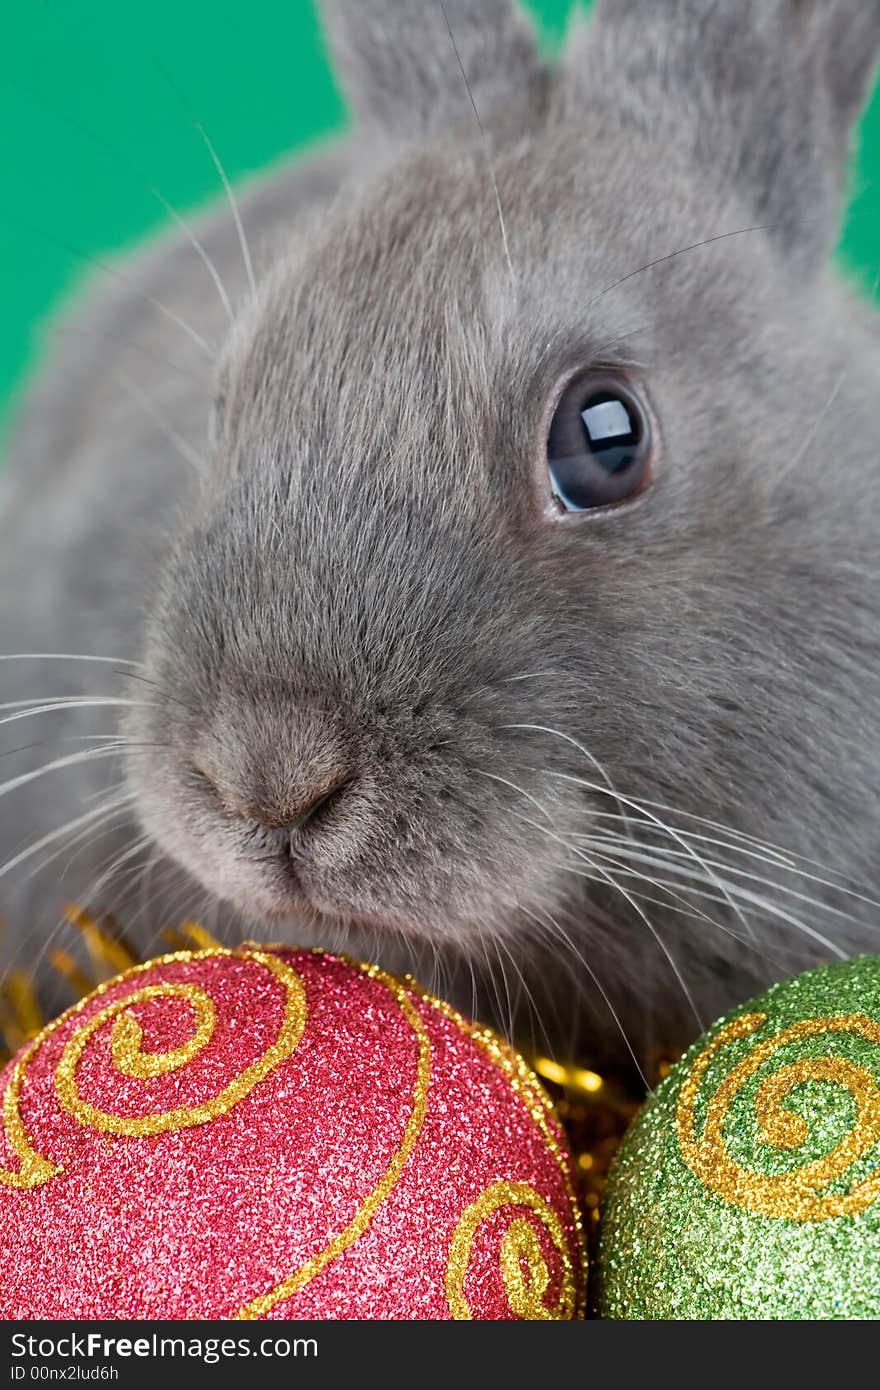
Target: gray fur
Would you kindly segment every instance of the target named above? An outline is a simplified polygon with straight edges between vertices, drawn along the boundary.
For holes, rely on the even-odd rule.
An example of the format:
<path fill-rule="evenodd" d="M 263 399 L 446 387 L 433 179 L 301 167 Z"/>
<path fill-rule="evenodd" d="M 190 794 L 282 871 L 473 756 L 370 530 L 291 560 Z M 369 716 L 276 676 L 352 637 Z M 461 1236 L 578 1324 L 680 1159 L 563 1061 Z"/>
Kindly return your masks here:
<path fill-rule="evenodd" d="M 798 921 L 844 952 L 874 946 L 878 910 L 805 877 L 842 875 L 866 897 L 880 897 L 880 625 L 877 620 L 880 348 L 874 316 L 822 262 L 837 217 L 850 127 L 880 47 L 880 12 L 853 0 L 654 4 L 608 0 L 551 73 L 524 45 L 522 17 L 506 3 L 446 5 L 486 134 L 475 121 L 439 5 L 334 0 L 327 8 L 357 114 L 379 117 L 340 148 L 243 191 L 243 218 L 258 251 L 258 295 L 249 297 L 228 211 L 213 213 L 198 230 L 237 300 L 233 331 L 192 251 L 175 235 L 123 267 L 129 283 L 92 290 L 22 410 L 6 479 L 0 557 L 2 650 L 98 653 L 145 662 L 146 686 L 85 663 L 0 664 L 3 700 L 87 690 L 147 701 L 122 716 L 137 814 L 82 845 L 65 874 L 34 859 L 0 881 L 13 952 L 33 960 L 69 897 L 112 911 L 146 943 L 173 915 L 196 914 L 218 929 L 346 944 L 395 964 L 440 950 L 456 991 L 472 962 L 491 974 L 482 1008 L 508 1015 L 500 967 L 523 969 L 548 1031 L 581 1047 L 615 1035 L 597 977 L 637 1047 L 695 1032 L 670 955 L 706 1019 L 762 981 L 829 953 Z M 572 521 L 550 520 L 543 439 L 558 382 L 592 361 L 626 370 L 651 404 L 661 443 L 654 485 L 631 509 Z M 571 837 L 616 825 L 600 815 L 629 811 L 641 845 L 660 844 L 634 800 L 675 806 L 677 830 L 718 834 L 682 817 L 692 813 L 821 863 L 792 871 L 773 858 L 666 837 L 687 870 L 687 846 L 730 865 L 723 878 L 772 906 L 731 908 L 712 868 L 673 878 L 675 896 L 633 877 L 594 885 Z M 120 769 L 106 760 L 57 771 L 0 799 L 0 863 L 86 809 Z M 8 749 L 52 736 L 52 743 L 3 756 L 9 777 L 83 745 L 61 741 L 119 725 L 112 709 L 47 715 L 0 729 Z M 316 793 L 340 781 L 343 790 L 291 843 L 296 879 L 273 848 Z M 148 302 L 157 298 L 222 347 L 212 390 L 198 348 Z M 95 892 L 103 861 L 125 850 L 141 827 L 156 848 L 149 876 L 137 855 Z M 206 463 L 199 482 L 144 400 Z M 630 901 L 639 892 L 667 903 L 642 906 L 659 941 Z M 633 869 L 668 881 L 668 860 Z"/>
<path fill-rule="evenodd" d="M 322 0 L 330 49 L 360 128 L 375 128 L 396 142 L 406 142 L 432 131 L 444 131 L 466 123 L 472 114 L 467 87 L 484 117 L 541 104 L 548 75 L 543 64 L 537 61 L 533 34 L 523 12 L 512 13 L 510 0 L 444 0 L 427 4 L 420 0 L 386 0 L 357 6 L 350 0 Z"/>
<path fill-rule="evenodd" d="M 695 162 L 721 194 L 734 187 L 747 197 L 752 210 L 785 244 L 789 262 L 799 274 L 805 264 L 812 269 L 828 254 L 835 239 L 853 123 L 865 101 L 876 62 L 877 6 L 857 0 L 745 0 L 711 5 L 702 0 L 599 0 L 599 22 L 569 50 L 574 93 L 586 95 L 611 72 L 618 74 L 612 94 L 620 115 Z"/>

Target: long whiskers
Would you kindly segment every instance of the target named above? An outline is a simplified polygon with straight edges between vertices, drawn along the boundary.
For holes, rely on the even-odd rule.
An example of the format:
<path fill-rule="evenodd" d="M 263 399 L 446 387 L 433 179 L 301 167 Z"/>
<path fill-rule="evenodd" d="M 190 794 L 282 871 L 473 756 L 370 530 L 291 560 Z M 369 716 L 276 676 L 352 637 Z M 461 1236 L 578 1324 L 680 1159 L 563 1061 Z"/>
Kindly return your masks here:
<path fill-rule="evenodd" d="M 583 850 L 573 848 L 565 838 L 533 822 L 525 822 L 533 828 L 548 836 L 580 858 L 625 899 L 650 932 L 666 959 L 699 1027 L 699 1031 L 703 1031 L 706 1025 L 679 966 L 658 930 L 636 899 L 608 868 L 598 862 Z"/>
<path fill-rule="evenodd" d="M 732 840 L 723 840 L 715 836 L 709 836 L 677 827 L 680 834 L 691 841 L 720 847 L 741 855 L 754 858 L 774 867 L 786 869 L 792 872 L 799 872 L 793 856 L 786 855 L 756 839 L 744 835 L 732 828 L 724 828 Z M 592 818 L 598 822 L 617 821 L 624 821 L 631 826 L 633 819 L 610 812 L 592 811 Z M 664 834 L 666 832 L 655 831 L 653 825 L 644 821 L 637 821 L 640 831 Z M 677 814 L 672 809 L 667 807 L 666 814 Z M 739 839 L 744 843 L 736 843 Z M 683 817 L 686 813 L 679 812 Z M 653 803 L 645 802 L 647 806 Z"/>
<path fill-rule="evenodd" d="M 49 101 L 40 93 L 38 97 L 39 104 L 54 115 L 56 119 L 78 132 L 112 158 L 117 165 L 143 183 L 150 195 L 158 202 L 184 235 L 204 266 L 215 288 L 230 322 L 234 321 L 234 314 L 228 293 L 217 268 L 204 246 L 197 237 L 190 224 L 144 173 L 122 151 Z"/>
<path fill-rule="evenodd" d="M 716 896 L 712 900 L 725 902 L 728 906 L 732 893 L 748 904 L 791 925 L 840 959 L 846 959 L 846 953 L 822 933 L 785 910 L 778 904 L 738 884 L 724 883 L 723 888 L 723 899 Z M 662 858 L 636 854 L 627 847 L 610 849 L 606 845 L 601 851 L 591 844 L 591 853 L 599 854 L 616 862 L 631 859 L 648 867 L 664 868 L 683 877 L 705 882 L 698 874 L 682 865 L 671 864 Z M 847 915 L 824 904 L 813 903 L 836 915 L 846 917 Z M 618 871 L 626 877 L 628 872 L 623 864 Z M 648 880 L 657 883 L 659 880 Z"/>
<path fill-rule="evenodd" d="M 84 826 L 92 828 L 106 817 L 109 812 L 115 812 L 133 799 L 133 795 L 129 794 L 112 802 L 90 810 L 70 821 L 63 826 L 48 833 L 0 865 L 0 878 L 4 877 L 12 871 L 45 848 L 54 844 Z M 60 853 L 65 852 L 63 846 Z M 51 862 L 51 857 L 46 863 Z"/>
<path fill-rule="evenodd" d="M 126 374 L 115 369 L 112 374 L 114 380 L 144 412 L 151 419 L 165 439 L 169 442 L 178 454 L 193 470 L 199 478 L 204 478 L 207 472 L 207 461 L 175 428 L 156 406 L 153 400 Z"/>
<path fill-rule="evenodd" d="M 208 392 L 213 391 L 213 383 L 209 373 L 196 371 L 190 366 L 184 366 L 169 357 L 166 353 L 155 351 L 143 343 L 116 333 L 104 332 L 96 328 L 63 322 L 49 325 L 49 331 L 54 336 L 93 339 L 109 344 L 116 350 L 123 347 L 191 381 Z"/>
<path fill-rule="evenodd" d="M 640 797 L 639 805 L 658 810 L 716 831 L 724 835 L 772 855 L 790 865 L 797 863 L 806 863 L 826 873 L 836 872 L 819 861 L 810 858 L 790 849 L 759 838 L 725 824 L 662 802 Z M 680 829 L 680 835 L 688 833 Z"/>
<path fill-rule="evenodd" d="M 81 899 L 82 908 L 88 909 L 106 884 L 133 858 L 144 850 L 150 842 L 149 837 L 143 836 L 134 841 L 117 854 L 113 854 L 107 867 L 101 866 L 97 875 Z M 59 936 L 68 926 L 67 918 L 63 915 L 57 921 L 42 943 L 30 968 L 33 975 L 38 975 Z"/>
<path fill-rule="evenodd" d="M 110 757 L 116 757 L 125 750 L 125 742 L 122 740 L 97 749 L 91 749 L 62 757 L 15 777 L 0 785 L 0 797 L 4 797 L 15 790 L 55 771 Z"/>
<path fill-rule="evenodd" d="M 162 301 L 140 288 L 136 279 L 100 257 L 83 252 L 70 244 L 21 218 L 18 214 L 4 207 L 0 211 L 25 229 L 55 245 L 70 255 L 97 268 L 107 275 L 125 284 L 130 294 L 148 304 L 168 320 L 176 325 L 213 363 L 217 350 L 196 329 Z"/>
<path fill-rule="evenodd" d="M 567 774 L 554 772 L 551 775 L 604 795 L 612 795 L 622 810 L 625 805 L 645 818 L 653 821 L 681 846 L 702 868 L 706 867 L 697 851 L 682 838 L 674 828 L 669 826 L 651 811 L 645 809 L 644 805 L 625 796 L 613 788 L 609 791 L 610 782 L 601 786 L 581 778 L 577 778 Z M 573 747 L 591 762 L 595 762 L 592 754 L 578 741 L 566 733 L 540 725 L 512 725 L 508 728 L 544 733 L 560 739 Z M 738 916 L 745 931 L 750 934 L 751 929 L 731 898 L 729 904 L 734 914 Z M 710 876 L 722 892 L 725 892 L 722 886 L 710 871 Z"/>
<path fill-rule="evenodd" d="M 535 1044 L 534 1029 L 536 1024 L 543 1037 L 546 1050 L 552 1052 L 553 1048 L 545 1018 L 542 1012 L 538 1007 L 523 970 L 504 938 L 500 935 L 495 938 L 496 954 L 503 950 L 510 961 L 517 981 L 518 997 L 521 992 L 525 994 L 529 1010 L 529 1019 L 532 1029 L 533 1049 Z M 512 1014 L 508 1036 L 511 1041 L 515 1043 L 515 1019 Z"/>
<path fill-rule="evenodd" d="M 250 250 L 238 203 L 223 165 L 203 125 L 196 120 L 195 128 L 203 140 L 223 185 L 235 226 L 252 295 L 256 296 L 257 286 Z"/>
<path fill-rule="evenodd" d="M 744 879 L 765 886 L 833 915 L 852 921 L 860 920 L 852 915 L 821 900 L 799 891 L 779 880 L 753 873 L 747 869 L 721 860 L 705 859 L 706 865 L 738 879 Z M 880 902 L 821 877 L 806 872 L 794 866 L 772 860 L 766 861 L 783 872 L 796 875 L 807 882 L 812 882 L 831 889 L 836 893 L 880 910 Z M 653 844 L 642 847 L 642 853 L 659 855 L 666 861 L 676 861 L 685 856 L 665 844 Z M 761 856 L 734 846 L 727 846 L 723 847 L 759 860 Z M 602 841 L 606 845 L 613 845 L 617 837 L 605 836 Z M 675 870 L 684 874 L 689 873 L 683 866 Z M 595 843 L 595 837 L 584 837 Z"/>
<path fill-rule="evenodd" d="M 649 1083 L 620 1017 L 602 983 L 591 965 L 559 922 L 548 911 L 543 918 L 523 907 L 521 912 L 546 934 L 561 941 L 571 955 L 584 969 L 602 998 L 623 1040 L 646 1091 L 650 1089 Z"/>
<path fill-rule="evenodd" d="M 76 709 L 107 708 L 144 708 L 149 707 L 145 701 L 131 700 L 112 697 L 90 697 L 84 698 L 72 696 L 59 698 L 47 703 L 36 702 L 28 700 L 7 702 L 0 705 L 0 710 L 14 710 L 16 713 L 7 713 L 0 720 L 0 727 L 23 720 L 43 715 Z"/>
<path fill-rule="evenodd" d="M 549 811 L 530 793 L 518 785 L 499 775 L 486 772 L 481 769 L 474 769 L 478 775 L 504 786 L 518 794 L 528 801 L 543 815 L 547 818 L 551 825 L 555 823 Z"/>

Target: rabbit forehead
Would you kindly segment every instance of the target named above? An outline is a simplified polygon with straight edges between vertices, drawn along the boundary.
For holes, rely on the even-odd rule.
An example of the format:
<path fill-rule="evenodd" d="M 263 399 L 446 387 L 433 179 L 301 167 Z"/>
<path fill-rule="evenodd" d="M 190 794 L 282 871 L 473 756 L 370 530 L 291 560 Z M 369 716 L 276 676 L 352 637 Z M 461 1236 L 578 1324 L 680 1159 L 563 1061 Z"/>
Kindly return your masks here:
<path fill-rule="evenodd" d="M 355 418 L 363 444 L 373 448 L 376 432 L 431 429 L 483 411 L 507 380 L 539 397 L 555 375 L 601 354 L 627 361 L 708 328 L 725 314 L 741 336 L 744 304 L 753 293 L 766 305 L 777 278 L 765 240 L 733 196 L 719 197 L 691 171 L 662 156 L 647 138 L 610 129 L 599 118 L 584 130 L 549 132 L 493 157 L 479 145 L 441 145 L 407 157 L 366 198 L 343 205 L 313 236 L 304 236 L 274 272 L 228 346 L 224 368 L 230 436 L 247 451 L 261 434 L 273 435 L 270 452 L 307 435 L 323 439 L 342 429 L 349 448 Z"/>

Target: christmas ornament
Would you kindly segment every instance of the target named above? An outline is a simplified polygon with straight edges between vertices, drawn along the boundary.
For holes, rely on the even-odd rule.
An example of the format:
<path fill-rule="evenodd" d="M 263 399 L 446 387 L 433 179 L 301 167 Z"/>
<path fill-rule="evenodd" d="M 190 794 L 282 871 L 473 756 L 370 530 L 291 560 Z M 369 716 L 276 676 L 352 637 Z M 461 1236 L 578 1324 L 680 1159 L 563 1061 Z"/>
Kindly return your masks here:
<path fill-rule="evenodd" d="M 880 1317 L 880 956 L 820 968 L 778 985 L 717 1024 L 689 1050 L 643 1108 L 625 1140 L 610 1175 L 600 1229 L 597 1309 L 601 1316 L 618 1319 L 815 1319 Z"/>
<path fill-rule="evenodd" d="M 323 953 L 247 946 L 235 951 L 210 947 L 176 952 L 108 980 L 22 1047 L 0 1076 L 3 1104 L 0 1137 L 0 1317 L 10 1318 L 571 1318 L 580 1316 L 584 1292 L 582 1237 L 569 1154 L 550 1103 L 533 1074 L 493 1033 L 468 1022 L 411 982 Z"/>

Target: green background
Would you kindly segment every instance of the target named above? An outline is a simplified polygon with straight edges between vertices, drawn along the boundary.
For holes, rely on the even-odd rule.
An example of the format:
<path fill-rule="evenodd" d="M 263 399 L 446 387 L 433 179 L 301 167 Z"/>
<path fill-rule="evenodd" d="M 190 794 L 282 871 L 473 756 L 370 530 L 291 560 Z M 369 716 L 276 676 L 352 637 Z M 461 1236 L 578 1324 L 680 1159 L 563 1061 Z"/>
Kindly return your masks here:
<path fill-rule="evenodd" d="M 326 61 L 313 0 L 154 0 L 137 6 L 124 0 L 5 0 L 0 40 L 0 276 L 3 329 L 0 339 L 0 413 L 27 365 L 45 314 L 89 263 L 84 258 L 124 246 L 161 225 L 168 217 L 147 187 L 152 183 L 181 210 L 218 195 L 217 175 L 193 123 L 196 118 L 205 126 L 231 178 L 256 170 L 288 151 L 344 126 L 345 111 Z M 870 291 L 875 284 L 880 256 L 874 248 L 880 212 L 880 101 L 876 98 L 866 120 L 843 253 Z M 561 34 L 573 0 L 529 0 L 550 42 Z"/>

